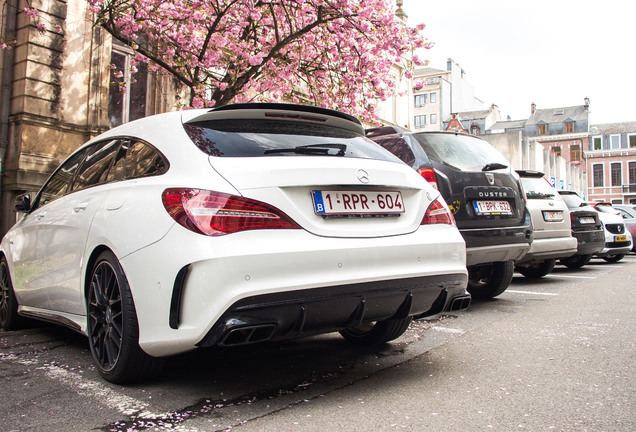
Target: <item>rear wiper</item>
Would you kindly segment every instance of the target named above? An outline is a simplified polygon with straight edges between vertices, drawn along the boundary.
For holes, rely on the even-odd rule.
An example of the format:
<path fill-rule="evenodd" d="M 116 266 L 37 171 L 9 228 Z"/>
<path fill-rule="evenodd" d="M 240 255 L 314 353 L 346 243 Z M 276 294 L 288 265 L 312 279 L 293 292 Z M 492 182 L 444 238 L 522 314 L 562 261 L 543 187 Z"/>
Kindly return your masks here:
<path fill-rule="evenodd" d="M 347 147 L 345 144 L 331 143 L 327 143 L 323 144 L 315 144 L 299 146 L 292 148 L 269 149 L 264 151 L 265 154 L 286 153 L 291 153 L 313 155 L 344 156 Z M 330 151 L 335 149 L 337 149 L 338 153 L 330 153 Z"/>
<path fill-rule="evenodd" d="M 499 163 L 495 162 L 493 163 L 489 163 L 485 165 L 482 169 L 483 172 L 488 171 L 494 170 L 507 168 L 509 166 Z"/>
<path fill-rule="evenodd" d="M 530 191 L 526 194 L 528 198 L 535 198 L 542 199 L 551 198 L 555 196 L 554 194 L 546 194 L 548 193 Z"/>

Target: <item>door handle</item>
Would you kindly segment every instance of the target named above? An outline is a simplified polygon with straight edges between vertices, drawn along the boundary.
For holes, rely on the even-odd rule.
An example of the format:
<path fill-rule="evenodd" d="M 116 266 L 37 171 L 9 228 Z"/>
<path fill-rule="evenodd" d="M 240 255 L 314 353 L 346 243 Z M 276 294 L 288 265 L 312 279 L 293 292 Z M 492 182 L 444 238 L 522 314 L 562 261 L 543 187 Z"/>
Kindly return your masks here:
<path fill-rule="evenodd" d="M 87 202 L 85 203 L 81 203 L 74 207 L 74 211 L 75 213 L 79 213 L 79 212 L 84 210 L 88 207 L 89 203 Z"/>
<path fill-rule="evenodd" d="M 44 218 L 46 214 L 46 212 L 42 212 L 35 215 L 36 220 L 38 220 L 38 221 Z"/>

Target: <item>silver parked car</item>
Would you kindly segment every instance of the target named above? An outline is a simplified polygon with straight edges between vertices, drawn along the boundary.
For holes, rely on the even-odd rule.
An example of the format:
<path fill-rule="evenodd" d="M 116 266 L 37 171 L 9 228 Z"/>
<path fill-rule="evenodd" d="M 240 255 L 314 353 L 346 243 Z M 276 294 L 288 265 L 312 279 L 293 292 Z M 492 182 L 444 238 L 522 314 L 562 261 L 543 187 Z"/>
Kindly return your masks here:
<path fill-rule="evenodd" d="M 518 170 L 527 200 L 527 207 L 531 214 L 534 233 L 534 237 L 529 251 L 523 258 L 515 262 L 515 270 L 529 278 L 540 278 L 551 272 L 555 265 L 557 259 L 569 257 L 577 252 L 577 240 L 572 236 L 571 229 L 570 212 L 565 202 L 551 184 L 545 178 L 543 173 L 536 171 L 524 171 Z"/>

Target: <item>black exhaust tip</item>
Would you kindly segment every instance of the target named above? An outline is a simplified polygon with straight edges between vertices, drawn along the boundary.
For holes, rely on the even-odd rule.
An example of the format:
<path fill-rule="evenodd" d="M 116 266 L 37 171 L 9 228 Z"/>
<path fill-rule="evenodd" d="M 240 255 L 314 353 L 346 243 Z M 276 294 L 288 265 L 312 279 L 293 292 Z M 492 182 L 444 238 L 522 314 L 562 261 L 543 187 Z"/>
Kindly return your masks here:
<path fill-rule="evenodd" d="M 258 325 L 253 325 L 235 328 L 234 328 L 227 332 L 218 345 L 223 346 L 233 346 L 242 345 L 266 341 L 272 338 L 276 329 L 276 324 L 260 324 Z"/>
<path fill-rule="evenodd" d="M 451 311 L 455 311 L 464 310 L 468 308 L 470 304 L 471 300 L 471 296 L 469 295 L 465 295 L 467 296 L 462 296 L 453 298 L 451 302 L 448 310 Z"/>

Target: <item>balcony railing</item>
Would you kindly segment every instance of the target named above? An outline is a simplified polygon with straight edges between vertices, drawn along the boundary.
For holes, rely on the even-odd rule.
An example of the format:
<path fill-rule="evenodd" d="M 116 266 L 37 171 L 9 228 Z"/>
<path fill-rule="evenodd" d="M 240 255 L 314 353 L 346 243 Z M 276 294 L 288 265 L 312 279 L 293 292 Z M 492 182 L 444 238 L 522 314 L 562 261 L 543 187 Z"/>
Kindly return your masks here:
<path fill-rule="evenodd" d="M 623 185 L 622 188 L 623 193 L 636 193 L 636 183 L 631 183 L 633 184 Z"/>

